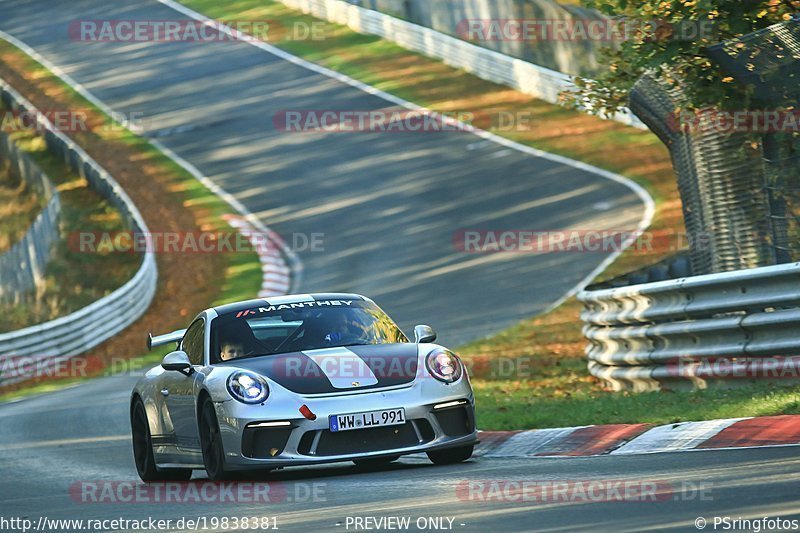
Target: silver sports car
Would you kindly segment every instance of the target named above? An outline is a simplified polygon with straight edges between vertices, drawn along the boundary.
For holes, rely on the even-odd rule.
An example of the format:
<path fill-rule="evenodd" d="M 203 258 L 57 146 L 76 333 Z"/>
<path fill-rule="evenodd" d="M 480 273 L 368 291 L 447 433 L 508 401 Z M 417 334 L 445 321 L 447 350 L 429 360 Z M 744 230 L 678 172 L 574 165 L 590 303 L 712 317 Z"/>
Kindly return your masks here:
<path fill-rule="evenodd" d="M 134 458 L 139 475 L 144 481 L 189 479 L 193 469 L 205 469 L 211 480 L 223 479 L 234 471 L 347 461 L 363 464 L 386 464 L 405 454 L 425 452 L 434 463 L 455 463 L 470 459 L 476 439 L 473 391 L 464 365 L 454 353 L 435 343 L 436 333 L 429 326 L 417 326 L 413 343 L 371 299 L 354 294 L 313 294 L 253 300 L 209 309 L 199 314 L 187 329 L 147 339 L 149 348 L 175 342 L 179 346 L 139 380 L 132 393 L 130 409 Z"/>

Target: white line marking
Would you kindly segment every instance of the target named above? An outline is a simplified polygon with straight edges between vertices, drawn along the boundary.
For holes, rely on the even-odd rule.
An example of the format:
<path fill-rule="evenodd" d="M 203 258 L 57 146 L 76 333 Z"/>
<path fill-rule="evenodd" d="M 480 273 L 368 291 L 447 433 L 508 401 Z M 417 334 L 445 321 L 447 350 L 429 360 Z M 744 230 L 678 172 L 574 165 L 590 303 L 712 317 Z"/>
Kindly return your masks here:
<path fill-rule="evenodd" d="M 433 117 L 440 115 L 423 107 L 383 91 L 347 76 L 300 58 L 262 41 L 256 40 L 223 24 L 197 12 L 173 0 L 156 0 L 159 2 L 195 20 L 209 24 L 219 31 L 239 39 L 268 53 L 311 71 L 339 81 L 362 91 L 411 110 L 429 111 Z M 645 207 L 643 216 L 635 232 L 638 238 L 651 224 L 655 211 L 655 204 L 652 198 L 644 188 L 628 178 L 592 165 L 530 147 L 460 122 L 460 126 L 481 138 L 529 155 L 565 165 L 591 173 L 615 182 L 627 187 L 640 198 Z M 545 314 L 553 309 L 578 292 L 600 274 L 624 252 L 625 247 L 611 254 L 584 278 L 555 302 L 549 306 L 540 314 Z M 632 239 L 627 245 L 631 244 L 637 240 Z"/>
<path fill-rule="evenodd" d="M 426 110 L 423 107 L 370 86 L 345 75 L 307 61 L 266 43 L 250 38 L 244 34 L 171 0 L 156 0 L 162 4 L 195 20 L 212 25 L 219 31 L 231 36 L 296 65 L 349 85 L 362 91 L 411 110 Z M 655 204 L 652 198 L 642 186 L 625 177 L 589 164 L 527 146 L 460 122 L 462 127 L 481 138 L 535 157 L 549 160 L 594 174 L 625 186 L 638 196 L 645 206 L 644 214 L 635 232 L 636 236 L 644 232 L 651 223 L 655 212 Z M 153 145 L 162 150 L 178 164 L 215 192 L 250 221 L 257 229 L 267 231 L 263 223 L 237 200 L 208 179 L 194 166 L 155 140 L 150 140 Z M 0 36 L 21 48 L 90 101 L 102 109 L 111 111 L 109 107 L 70 77 L 62 72 L 25 43 L 0 30 Z M 579 291 L 599 275 L 624 252 L 627 246 L 611 254 L 594 269 L 561 297 L 545 309 L 541 314 L 545 314 L 558 306 Z M 298 287 L 302 271 L 302 264 L 297 256 L 288 248 L 284 247 L 293 275 L 293 291 Z"/>
<path fill-rule="evenodd" d="M 66 439 L 50 440 L 46 441 L 28 442 L 4 445 L 0 446 L 0 451 L 8 451 L 13 450 L 47 447 L 73 446 L 77 445 L 124 441 L 131 440 L 131 435 L 114 435 L 116 436 L 93 437 Z"/>
<path fill-rule="evenodd" d="M 489 155 L 489 159 L 496 159 L 503 158 L 509 156 L 513 154 L 513 150 L 509 149 L 503 149 Z"/>
<path fill-rule="evenodd" d="M 238 200 L 203 174 L 192 164 L 174 152 L 156 139 L 146 139 L 155 147 L 185 170 L 206 187 L 229 205 L 249 223 L 264 235 L 271 235 L 275 234 L 267 226 Z M 20 49 L 70 86 L 83 97 L 110 117 L 119 116 L 115 111 L 87 89 L 24 42 L 0 29 L 0 37 Z M 288 267 L 291 273 L 291 286 L 287 292 L 292 292 L 298 289 L 301 282 L 303 266 L 298 256 L 279 239 L 270 239 L 274 245 L 281 249 L 288 262 Z M 127 127 L 133 134 L 142 135 L 142 129 L 127 123 Z"/>

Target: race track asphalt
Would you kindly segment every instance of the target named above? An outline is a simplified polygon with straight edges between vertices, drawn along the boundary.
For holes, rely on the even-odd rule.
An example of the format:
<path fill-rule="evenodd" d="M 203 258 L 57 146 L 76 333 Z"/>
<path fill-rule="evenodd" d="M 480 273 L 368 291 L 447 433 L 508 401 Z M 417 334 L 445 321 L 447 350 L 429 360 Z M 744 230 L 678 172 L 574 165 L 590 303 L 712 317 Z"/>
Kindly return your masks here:
<path fill-rule="evenodd" d="M 289 133 L 276 126 L 275 117 L 288 110 L 324 110 L 367 111 L 398 108 L 396 104 L 286 61 L 244 42 L 86 42 L 76 38 L 74 28 L 84 20 L 187 20 L 186 16 L 153 0 L 8 1 L 3 2 L 0 29 L 23 41 L 113 109 L 142 126 L 145 134 L 157 139 L 243 203 L 290 244 L 297 238 L 297 253 L 304 265 L 300 292 L 357 292 L 372 297 L 407 331 L 418 323 L 428 323 L 440 333 L 441 342 L 454 345 L 490 334 L 547 308 L 579 283 L 607 258 L 611 251 L 587 253 L 521 253 L 471 254 L 460 252 L 454 244 L 461 230 L 503 231 L 635 230 L 646 212 L 642 199 L 625 185 L 572 166 L 517 151 L 465 132 L 413 133 Z M 321 234 L 323 252 L 303 250 L 304 239 Z"/>
<path fill-rule="evenodd" d="M 180 503 L 153 502 L 142 496 L 132 498 L 129 488 L 138 484 L 130 448 L 127 409 L 133 376 L 120 376 L 89 382 L 84 385 L 0 406 L 0 516 L 60 519 L 166 519 L 228 517 L 276 517 L 280 531 L 352 531 L 355 518 L 410 517 L 413 523 L 425 517 L 452 517 L 454 531 L 591 531 L 696 530 L 694 522 L 699 516 L 709 521 L 706 530 L 713 531 L 713 517 L 800 519 L 800 459 L 797 447 L 707 451 L 629 456 L 608 456 L 573 458 L 477 458 L 456 466 L 433 466 L 423 457 L 407 457 L 388 467 L 364 472 L 349 464 L 288 469 L 255 478 L 259 483 L 268 485 L 274 501 L 254 503 L 246 491 L 237 502 L 218 501 L 211 492 L 197 500 L 189 491 L 177 492 Z M 582 495 L 575 487 L 588 482 L 628 482 L 631 487 L 656 486 L 658 496 L 647 501 L 615 501 L 613 491 Z M 569 501 L 557 494 L 539 501 L 530 490 L 525 502 L 514 492 L 515 482 L 567 484 Z M 466 482 L 483 483 L 481 491 L 464 491 Z M 497 482 L 504 494 L 490 493 L 488 482 Z M 92 488 L 103 483 L 112 490 L 106 493 Z M 204 474 L 195 472 L 195 479 L 202 481 Z M 253 491 L 246 480 L 238 482 Z"/>
<path fill-rule="evenodd" d="M 185 18 L 155 1 L 6 1 L 2 3 L 1 29 L 26 42 L 118 112 L 145 114 L 145 130 L 229 192 L 280 235 L 324 233 L 324 252 L 297 251 L 305 266 L 302 291 L 354 291 L 370 295 L 406 328 L 421 321 L 435 326 L 447 344 L 481 337 L 547 308 L 598 266 L 607 254 L 460 254 L 453 246 L 453 235 L 461 229 L 567 230 L 634 229 L 645 211 L 641 199 L 625 186 L 571 166 L 508 149 L 466 133 L 414 134 L 292 134 L 276 130 L 272 118 L 283 109 L 377 110 L 391 106 L 386 101 L 287 62 L 244 43 L 87 43 L 70 40 L 68 24 L 81 19 L 171 20 Z M 277 495 L 272 503 L 224 502 L 161 503 L 89 502 L 81 488 L 102 483 L 137 483 L 129 441 L 128 400 L 134 376 L 109 377 L 0 407 L 0 505 L 2 517 L 123 519 L 275 516 L 281 531 L 348 531 L 348 517 L 452 517 L 455 531 L 588 531 L 695 530 L 695 518 L 704 516 L 713 531 L 713 516 L 799 518 L 800 467 L 796 448 L 747 449 L 616 457 L 491 459 L 478 457 L 462 466 L 437 467 L 416 456 L 377 471 L 361 471 L 350 465 L 289 469 L 261 477 Z M 654 502 L 616 502 L 603 497 L 580 501 L 475 501 L 462 491 L 465 482 L 494 481 L 508 488 L 512 482 L 626 481 L 656 483 L 664 495 Z M 303 498 L 311 489 L 318 498 Z"/>

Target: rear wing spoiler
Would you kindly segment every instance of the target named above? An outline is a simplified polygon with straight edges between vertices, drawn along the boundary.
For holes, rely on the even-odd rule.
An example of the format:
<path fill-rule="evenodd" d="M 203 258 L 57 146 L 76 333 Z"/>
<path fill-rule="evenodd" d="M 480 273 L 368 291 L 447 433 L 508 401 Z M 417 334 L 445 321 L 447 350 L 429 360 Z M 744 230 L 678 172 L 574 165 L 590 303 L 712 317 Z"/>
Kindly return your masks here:
<path fill-rule="evenodd" d="M 149 351 L 156 347 L 174 342 L 176 343 L 181 341 L 187 329 L 181 329 L 183 330 L 178 330 L 165 334 L 154 337 L 151 333 L 148 333 L 147 346 Z"/>

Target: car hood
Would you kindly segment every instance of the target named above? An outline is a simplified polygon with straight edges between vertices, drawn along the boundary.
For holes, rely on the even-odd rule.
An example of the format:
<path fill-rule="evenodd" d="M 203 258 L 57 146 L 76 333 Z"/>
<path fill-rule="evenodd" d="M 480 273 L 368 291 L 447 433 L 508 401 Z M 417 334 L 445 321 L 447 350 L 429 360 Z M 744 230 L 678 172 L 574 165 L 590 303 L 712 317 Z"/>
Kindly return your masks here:
<path fill-rule="evenodd" d="M 217 366 L 228 366 L 250 370 L 266 377 L 291 391 L 301 394 L 318 394 L 342 392 L 351 392 L 402 385 L 412 382 L 417 375 L 418 361 L 417 344 L 382 344 L 378 345 L 352 346 L 304 351 L 264 356 L 221 363 Z"/>

